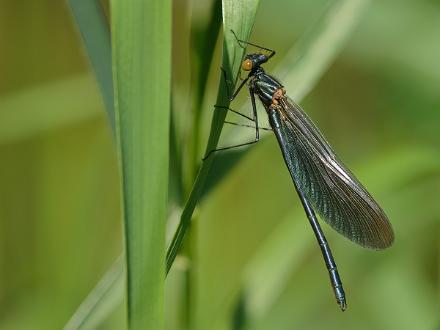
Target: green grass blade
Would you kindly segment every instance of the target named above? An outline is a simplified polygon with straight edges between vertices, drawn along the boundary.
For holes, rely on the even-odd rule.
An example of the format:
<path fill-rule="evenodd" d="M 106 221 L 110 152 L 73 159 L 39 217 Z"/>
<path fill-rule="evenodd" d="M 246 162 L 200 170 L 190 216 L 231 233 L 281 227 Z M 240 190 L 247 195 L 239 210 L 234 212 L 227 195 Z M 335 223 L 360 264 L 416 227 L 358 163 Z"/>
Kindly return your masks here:
<path fill-rule="evenodd" d="M 253 24 L 258 4 L 257 0 L 236 1 L 232 0 L 224 0 L 222 4 L 224 40 L 223 47 L 222 67 L 226 70 L 228 77 L 236 77 L 239 71 L 244 50 L 237 43 L 230 30 L 234 30 L 243 40 L 248 40 Z M 178 227 L 167 252 L 166 263 L 166 272 L 168 273 L 172 265 L 177 254 L 189 225 L 194 210 L 213 163 L 214 156 L 211 156 L 202 163 L 191 192 L 180 219 Z M 216 148 L 223 125 L 226 114 L 224 111 L 215 111 L 211 125 L 211 129 L 206 152 Z M 221 76 L 218 92 L 216 104 L 227 106 L 229 105 L 228 94 L 228 87 Z"/>
<path fill-rule="evenodd" d="M 113 86 L 111 64 L 111 48 L 109 28 L 101 6 L 97 0 L 92 1 L 86 0 L 69 0 L 69 4 L 78 27 L 86 50 L 100 87 L 109 120 L 113 133 L 115 133 L 115 124 L 114 103 Z"/>
<path fill-rule="evenodd" d="M 124 288 L 124 270 L 123 258 L 121 255 L 117 260 L 83 302 L 64 328 L 64 330 L 89 329 L 93 329 L 99 326 L 99 325 L 117 305 L 121 304 L 121 297 L 123 296 Z"/>
<path fill-rule="evenodd" d="M 127 272 L 128 325 L 130 329 L 162 329 L 164 325 L 163 309 L 165 244 L 165 231 L 167 200 L 168 177 L 171 62 L 171 2 L 159 0 L 145 2 L 139 1 L 122 1 L 112 0 L 111 4 L 112 24 L 113 64 L 118 137 L 122 174 Z"/>
<path fill-rule="evenodd" d="M 188 150 L 189 157 L 188 158 L 189 164 L 187 165 L 190 170 L 189 175 L 185 175 L 185 181 L 190 182 L 184 186 L 188 186 L 188 193 L 196 175 L 200 159 L 200 138 L 202 127 L 201 123 L 203 108 L 203 104 L 208 86 L 209 69 L 213 59 L 215 48 L 219 35 L 222 18 L 222 4 L 221 0 L 217 0 L 213 3 L 210 15 L 211 17 L 209 22 L 204 29 L 200 31 L 198 25 L 193 25 L 191 33 L 194 37 L 195 50 L 194 55 L 196 64 L 194 69 L 196 78 L 193 83 L 194 87 L 193 98 L 193 117 L 189 141 L 192 141 L 192 144 Z"/>

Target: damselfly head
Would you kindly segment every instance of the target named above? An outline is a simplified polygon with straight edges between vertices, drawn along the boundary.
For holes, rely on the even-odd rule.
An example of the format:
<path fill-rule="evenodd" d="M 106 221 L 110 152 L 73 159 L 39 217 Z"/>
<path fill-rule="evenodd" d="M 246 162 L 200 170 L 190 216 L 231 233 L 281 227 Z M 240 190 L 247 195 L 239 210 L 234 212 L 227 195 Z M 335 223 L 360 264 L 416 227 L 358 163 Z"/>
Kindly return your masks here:
<path fill-rule="evenodd" d="M 266 55 L 258 53 L 253 53 L 255 54 L 250 54 L 246 55 L 242 63 L 242 69 L 245 71 L 250 71 L 258 67 L 262 64 L 266 62 L 267 62 L 268 58 Z"/>

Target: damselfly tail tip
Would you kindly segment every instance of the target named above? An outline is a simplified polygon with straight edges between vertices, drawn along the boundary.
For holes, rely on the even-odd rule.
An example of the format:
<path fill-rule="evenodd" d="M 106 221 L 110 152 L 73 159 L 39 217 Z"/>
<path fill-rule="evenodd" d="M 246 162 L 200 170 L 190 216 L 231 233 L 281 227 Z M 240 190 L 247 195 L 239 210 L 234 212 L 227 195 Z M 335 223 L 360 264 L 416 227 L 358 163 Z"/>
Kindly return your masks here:
<path fill-rule="evenodd" d="M 347 306 L 345 298 L 342 298 L 337 301 L 337 302 L 343 312 L 346 310 Z"/>

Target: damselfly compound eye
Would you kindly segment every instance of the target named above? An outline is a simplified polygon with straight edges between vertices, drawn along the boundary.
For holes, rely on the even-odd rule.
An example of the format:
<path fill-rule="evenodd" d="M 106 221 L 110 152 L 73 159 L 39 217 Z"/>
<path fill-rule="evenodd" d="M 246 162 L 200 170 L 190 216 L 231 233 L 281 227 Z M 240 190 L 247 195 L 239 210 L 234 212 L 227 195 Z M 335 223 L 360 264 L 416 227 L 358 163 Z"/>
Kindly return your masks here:
<path fill-rule="evenodd" d="M 249 59 L 247 59 L 242 62 L 242 69 L 246 71 L 250 71 L 252 69 L 253 65 L 252 61 Z"/>

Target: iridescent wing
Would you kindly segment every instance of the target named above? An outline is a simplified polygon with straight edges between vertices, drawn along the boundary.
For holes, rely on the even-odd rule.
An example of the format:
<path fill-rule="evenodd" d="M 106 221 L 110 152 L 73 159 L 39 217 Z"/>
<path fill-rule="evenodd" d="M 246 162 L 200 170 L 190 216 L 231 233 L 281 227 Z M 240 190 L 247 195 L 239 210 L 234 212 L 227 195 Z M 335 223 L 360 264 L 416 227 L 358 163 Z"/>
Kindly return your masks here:
<path fill-rule="evenodd" d="M 394 239 L 393 230 L 384 212 L 362 185 L 337 157 L 321 133 L 301 108 L 288 98 L 284 97 L 279 100 L 279 105 L 276 110 L 280 125 L 273 128 L 276 134 L 280 134 L 279 142 L 286 145 L 281 147 L 289 171 L 298 188 L 306 197 L 323 219 L 338 232 L 361 246 L 374 249 L 383 249 L 389 247 Z"/>

